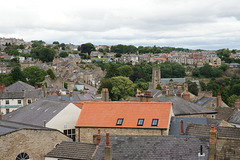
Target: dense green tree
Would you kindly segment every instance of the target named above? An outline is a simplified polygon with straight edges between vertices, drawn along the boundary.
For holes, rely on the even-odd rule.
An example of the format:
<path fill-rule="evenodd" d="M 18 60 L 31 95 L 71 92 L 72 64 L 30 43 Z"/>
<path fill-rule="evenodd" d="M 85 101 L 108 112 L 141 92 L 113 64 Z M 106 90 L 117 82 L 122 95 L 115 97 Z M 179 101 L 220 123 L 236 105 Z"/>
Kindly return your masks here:
<path fill-rule="evenodd" d="M 49 68 L 47 71 L 47 73 L 50 77 L 50 78 L 54 80 L 55 78 L 56 80 L 56 76 L 53 71 L 53 70 Z"/>
<path fill-rule="evenodd" d="M 40 47 L 38 47 L 31 50 L 31 55 L 35 58 L 39 59 L 44 62 L 52 62 L 52 61 L 54 58 L 56 54 L 56 51 L 52 48 Z"/>
<path fill-rule="evenodd" d="M 113 99 L 113 95 L 111 91 L 112 91 L 112 87 L 113 87 L 110 79 L 103 79 L 102 78 L 101 83 L 99 87 L 97 92 L 100 94 L 102 90 L 102 88 L 108 88 L 109 94 L 110 99 Z"/>
<path fill-rule="evenodd" d="M 232 96 L 228 97 L 228 104 L 231 108 L 232 107 L 237 99 L 239 99 L 240 101 L 240 96 L 233 94 L 235 95 L 230 95 Z"/>
<path fill-rule="evenodd" d="M 19 66 L 15 66 L 17 67 L 14 67 L 11 71 L 9 75 L 11 76 L 13 81 L 15 82 L 20 81 L 25 81 L 25 78 Z"/>
<path fill-rule="evenodd" d="M 67 89 L 68 89 L 68 83 L 64 82 L 64 88 Z"/>
<path fill-rule="evenodd" d="M 198 88 L 196 83 L 195 82 L 187 81 L 188 87 L 188 91 L 197 96 L 198 94 Z"/>
<path fill-rule="evenodd" d="M 201 81 L 200 80 L 201 91 L 206 91 L 207 89 L 207 87 L 205 83 Z"/>
<path fill-rule="evenodd" d="M 59 46 L 59 42 L 58 41 L 54 41 L 53 44 L 58 44 Z"/>
<path fill-rule="evenodd" d="M 66 52 L 62 52 L 58 55 L 63 58 L 64 58 L 68 56 L 68 53 Z"/>
<path fill-rule="evenodd" d="M 14 83 L 14 82 L 11 75 L 9 74 L 4 74 L 0 73 L 0 84 L 5 84 L 3 85 L 8 86 Z"/>
<path fill-rule="evenodd" d="M 47 74 L 45 70 L 40 68 L 36 66 L 30 66 L 32 67 L 28 67 L 23 70 L 23 74 L 26 79 L 26 82 L 31 85 L 33 86 L 37 85 L 41 85 L 40 84 L 45 78 L 45 77 Z"/>
<path fill-rule="evenodd" d="M 128 96 L 133 96 L 134 94 L 134 86 L 132 81 L 127 78 L 120 76 L 116 77 L 112 77 L 111 79 L 111 82 L 113 86 L 111 92 L 113 95 L 113 100 L 119 100 L 123 99 L 126 100 L 130 97 Z"/>
<path fill-rule="evenodd" d="M 161 90 L 162 89 L 160 85 L 161 84 L 157 84 L 157 85 L 156 89 Z"/>
<path fill-rule="evenodd" d="M 126 77 L 130 77 L 133 73 L 133 71 L 132 67 L 128 66 L 129 65 L 125 65 L 123 66 L 122 66 L 117 69 L 120 76 Z"/>
<path fill-rule="evenodd" d="M 44 43 L 45 45 L 45 42 L 41 40 L 33 40 L 35 41 L 30 41 L 32 42 L 32 46 L 33 48 L 42 47 L 43 45 Z"/>
<path fill-rule="evenodd" d="M 236 94 L 234 95 L 240 96 L 240 84 L 237 84 L 233 85 L 231 92 L 232 94 Z"/>

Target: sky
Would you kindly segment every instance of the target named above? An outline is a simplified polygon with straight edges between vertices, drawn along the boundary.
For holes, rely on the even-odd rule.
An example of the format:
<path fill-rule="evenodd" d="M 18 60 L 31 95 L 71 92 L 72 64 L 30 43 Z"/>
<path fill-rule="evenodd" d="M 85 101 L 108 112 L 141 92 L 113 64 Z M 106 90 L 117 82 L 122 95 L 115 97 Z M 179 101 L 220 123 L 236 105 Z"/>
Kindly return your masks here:
<path fill-rule="evenodd" d="M 95 45 L 115 45 L 119 44 L 141 46 L 165 46 L 198 49 L 215 50 L 224 48 L 235 49 L 240 49 L 240 0 L 145 0 L 63 0 L 6 0 L 1 3 L 0 14 L 0 37 L 11 38 L 9 37 L 22 38 L 28 42 L 32 40 L 42 40 L 48 43 L 55 41 L 62 43 L 70 43 L 78 45 L 89 42 Z"/>

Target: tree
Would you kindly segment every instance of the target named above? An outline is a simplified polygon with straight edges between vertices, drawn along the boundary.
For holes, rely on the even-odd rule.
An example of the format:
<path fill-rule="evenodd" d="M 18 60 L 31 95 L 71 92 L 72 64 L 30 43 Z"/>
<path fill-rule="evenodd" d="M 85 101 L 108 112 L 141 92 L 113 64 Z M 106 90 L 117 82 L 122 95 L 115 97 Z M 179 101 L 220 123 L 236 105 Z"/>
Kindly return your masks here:
<path fill-rule="evenodd" d="M 44 81 L 45 77 L 47 74 L 45 70 L 40 68 L 36 66 L 30 66 L 32 67 L 28 67 L 23 70 L 23 74 L 26 79 L 25 79 L 27 83 L 33 86 L 38 85 L 40 85 L 40 82 Z"/>
<path fill-rule="evenodd" d="M 162 89 L 160 85 L 161 84 L 157 84 L 157 85 L 156 89 L 161 90 Z"/>
<path fill-rule="evenodd" d="M 234 94 L 240 96 L 240 84 L 236 84 L 234 85 L 233 86 L 231 91 L 233 95 Z"/>
<path fill-rule="evenodd" d="M 20 80 L 21 81 L 25 81 L 25 78 L 19 66 L 14 67 L 11 71 L 10 74 L 10 76 L 11 76 L 13 81 L 16 82 Z"/>
<path fill-rule="evenodd" d="M 56 80 L 56 77 L 52 69 L 49 68 L 47 71 L 47 74 L 51 76 L 49 77 L 54 80 L 55 78 Z"/>
<path fill-rule="evenodd" d="M 239 99 L 240 101 L 240 96 L 234 95 L 233 95 L 229 97 L 228 100 L 228 104 L 231 108 L 232 107 L 237 99 Z"/>
<path fill-rule="evenodd" d="M 42 47 L 43 44 L 45 44 L 45 42 L 41 40 L 33 40 L 35 41 L 30 41 L 32 42 L 32 46 L 33 48 Z"/>
<path fill-rule="evenodd" d="M 58 41 L 54 41 L 53 44 L 59 44 L 59 42 Z"/>
<path fill-rule="evenodd" d="M 89 56 L 91 52 L 91 51 L 95 51 L 95 48 L 93 44 L 91 43 L 85 43 L 87 44 L 82 44 L 80 48 L 81 53 L 88 53 Z"/>
<path fill-rule="evenodd" d="M 200 80 L 201 91 L 206 91 L 207 89 L 207 87 L 205 83 L 201 81 Z"/>
<path fill-rule="evenodd" d="M 67 89 L 68 89 L 68 83 L 64 82 L 64 88 Z"/>
<path fill-rule="evenodd" d="M 132 81 L 127 78 L 120 76 L 116 77 L 112 77 L 111 79 L 112 87 L 113 85 L 111 92 L 113 95 L 113 100 L 120 100 L 122 99 L 127 100 L 129 96 L 135 95 L 134 94 L 134 86 Z"/>
<path fill-rule="evenodd" d="M 196 83 L 194 82 L 189 81 L 187 82 L 188 86 L 188 91 L 192 93 L 197 96 L 198 94 L 198 88 Z"/>
<path fill-rule="evenodd" d="M 58 55 L 63 58 L 64 58 L 68 56 L 68 53 L 66 52 L 62 52 Z"/>
<path fill-rule="evenodd" d="M 132 67 L 128 66 L 129 65 L 125 65 L 123 66 L 122 66 L 117 69 L 120 76 L 126 77 L 130 77 L 133 73 L 133 71 Z"/>
<path fill-rule="evenodd" d="M 56 51 L 52 48 L 40 47 L 38 47 L 31 50 L 31 55 L 35 58 L 39 59 L 44 62 L 52 62 L 52 61 L 54 58 L 56 54 Z"/>

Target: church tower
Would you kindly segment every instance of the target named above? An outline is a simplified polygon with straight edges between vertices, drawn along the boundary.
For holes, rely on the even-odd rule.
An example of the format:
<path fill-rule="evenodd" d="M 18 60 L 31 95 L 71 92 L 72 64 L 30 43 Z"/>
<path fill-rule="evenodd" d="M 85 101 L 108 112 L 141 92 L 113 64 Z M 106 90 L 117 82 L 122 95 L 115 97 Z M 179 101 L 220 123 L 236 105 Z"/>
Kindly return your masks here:
<path fill-rule="evenodd" d="M 160 84 L 161 80 L 161 73 L 160 68 L 158 65 L 157 67 L 153 67 L 152 72 L 152 81 L 149 86 L 150 89 L 156 89 L 157 85 Z"/>

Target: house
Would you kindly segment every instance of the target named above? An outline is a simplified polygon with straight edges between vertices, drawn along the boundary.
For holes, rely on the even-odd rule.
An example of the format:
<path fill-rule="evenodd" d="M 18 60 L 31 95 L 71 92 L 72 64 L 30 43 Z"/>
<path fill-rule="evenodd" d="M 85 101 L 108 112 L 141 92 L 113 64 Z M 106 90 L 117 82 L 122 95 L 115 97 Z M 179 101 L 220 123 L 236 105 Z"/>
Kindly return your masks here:
<path fill-rule="evenodd" d="M 229 68 L 240 68 L 240 64 L 238 63 L 230 63 L 228 64 Z"/>
<path fill-rule="evenodd" d="M 74 140 L 75 140 L 75 125 L 77 121 L 79 115 L 81 111 L 82 110 L 75 105 L 71 103 L 63 101 L 56 101 L 44 99 L 41 99 L 27 106 L 22 107 L 10 113 L 3 116 L 3 119 L 6 120 L 23 123 L 40 126 L 45 126 L 45 127 L 57 129 L 65 134 Z"/>
<path fill-rule="evenodd" d="M 0 120 L 0 159 L 33 159 L 44 160 L 44 155 L 51 151 L 54 147 L 55 146 L 63 141 L 71 141 L 71 139 L 62 133 L 55 129 L 45 128 L 46 127 L 37 126 L 15 122 Z"/>
<path fill-rule="evenodd" d="M 172 107 L 171 103 L 165 102 L 166 103 L 146 102 L 87 102 L 83 104 L 83 108 L 76 124 L 76 133 L 77 141 L 84 142 L 92 142 L 92 135 L 96 133 L 99 128 L 101 129 L 103 133 L 109 132 L 113 134 L 120 135 L 168 135 L 170 123 L 170 119 L 172 115 Z"/>
<path fill-rule="evenodd" d="M 118 160 L 126 159 L 130 159 L 151 160 L 155 159 L 166 160 L 180 159 L 193 160 L 207 160 L 209 156 L 209 140 L 206 138 L 195 137 L 179 136 L 171 136 L 149 135 L 115 135 L 105 136 L 101 135 L 100 145 L 99 143 L 98 149 L 94 157 L 94 160 L 100 160 L 109 158 L 112 159 L 120 159 Z"/>
<path fill-rule="evenodd" d="M 200 117 L 215 118 L 215 116 L 217 112 L 215 111 L 209 110 L 211 109 L 205 108 L 200 106 L 185 100 L 184 99 L 177 96 L 160 96 L 162 97 L 157 97 L 152 100 L 155 102 L 172 102 L 172 109 L 175 116 L 179 116 L 194 117 Z"/>
<path fill-rule="evenodd" d="M 0 91 L 1 89 L 0 96 L 0 105 L 2 109 L 2 113 L 5 114 L 6 114 L 21 107 L 25 106 L 32 103 L 36 101 L 44 96 L 41 88 L 39 88 L 36 86 L 34 87 L 21 81 L 19 81 L 15 83 L 5 88 L 5 87 L 2 83 L 0 86 Z"/>
<path fill-rule="evenodd" d="M 9 64 L 10 66 L 10 62 L 0 62 L 0 73 L 10 73 L 12 69 L 12 67 L 8 67 Z"/>
<path fill-rule="evenodd" d="M 97 149 L 97 145 L 92 143 L 75 142 L 67 141 L 63 141 L 52 150 L 48 153 L 45 156 L 45 160 L 51 160 L 68 159 L 74 159 L 89 160 L 93 158 L 95 153 Z"/>
<path fill-rule="evenodd" d="M 48 74 L 45 78 L 45 80 L 41 83 L 45 84 L 46 82 L 47 87 L 50 88 L 64 88 L 64 81 L 62 77 L 61 76 L 57 76 L 56 79 L 51 79 L 49 75 Z"/>

